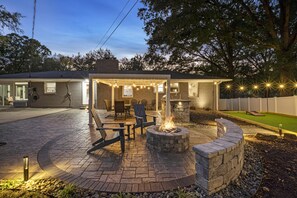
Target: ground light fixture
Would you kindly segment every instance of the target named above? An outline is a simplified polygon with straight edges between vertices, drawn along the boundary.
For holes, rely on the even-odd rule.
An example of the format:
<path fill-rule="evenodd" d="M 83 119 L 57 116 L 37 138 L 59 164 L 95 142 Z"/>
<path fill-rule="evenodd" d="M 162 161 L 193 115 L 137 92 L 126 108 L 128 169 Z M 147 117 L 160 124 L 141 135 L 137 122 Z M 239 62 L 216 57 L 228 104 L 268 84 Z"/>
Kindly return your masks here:
<path fill-rule="evenodd" d="M 28 181 L 29 177 L 29 157 L 28 156 L 24 156 L 23 159 L 23 167 L 24 171 L 23 169 L 24 175 L 24 181 Z"/>
<path fill-rule="evenodd" d="M 279 128 L 278 126 L 279 131 L 279 135 L 282 136 L 282 126 L 283 128 L 282 124 L 279 124 Z"/>

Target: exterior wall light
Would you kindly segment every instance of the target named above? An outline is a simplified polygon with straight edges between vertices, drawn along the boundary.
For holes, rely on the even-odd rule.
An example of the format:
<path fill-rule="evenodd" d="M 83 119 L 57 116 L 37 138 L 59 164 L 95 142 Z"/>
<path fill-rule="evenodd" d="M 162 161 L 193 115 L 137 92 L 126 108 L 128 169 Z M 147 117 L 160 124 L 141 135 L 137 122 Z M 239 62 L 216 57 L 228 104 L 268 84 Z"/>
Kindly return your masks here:
<path fill-rule="evenodd" d="M 28 156 L 24 156 L 23 159 L 23 165 L 24 171 L 23 169 L 24 173 L 24 181 L 28 181 L 29 177 L 29 157 Z"/>

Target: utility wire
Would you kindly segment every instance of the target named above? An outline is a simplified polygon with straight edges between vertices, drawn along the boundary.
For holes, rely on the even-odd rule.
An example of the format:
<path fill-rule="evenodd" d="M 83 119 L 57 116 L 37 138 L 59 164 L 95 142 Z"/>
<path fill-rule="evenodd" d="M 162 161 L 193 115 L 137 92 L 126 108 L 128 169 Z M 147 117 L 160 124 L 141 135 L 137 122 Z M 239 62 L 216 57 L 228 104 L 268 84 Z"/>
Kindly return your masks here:
<path fill-rule="evenodd" d="M 130 1 L 131 0 L 128 0 L 118 15 L 108 29 L 105 33 L 104 35 L 96 46 L 95 49 L 100 45 L 105 37 L 113 26 L 120 16 Z"/>
<path fill-rule="evenodd" d="M 135 6 L 137 4 L 138 0 L 136 0 L 132 7 L 130 9 L 122 19 L 116 27 L 111 33 L 105 41 L 101 46 L 100 48 L 102 48 L 110 38 L 117 29 L 122 23 L 125 19 Z"/>
<path fill-rule="evenodd" d="M 32 40 L 34 38 L 35 24 L 36 10 L 36 0 L 34 0 L 34 7 L 33 20 L 32 33 Z"/>

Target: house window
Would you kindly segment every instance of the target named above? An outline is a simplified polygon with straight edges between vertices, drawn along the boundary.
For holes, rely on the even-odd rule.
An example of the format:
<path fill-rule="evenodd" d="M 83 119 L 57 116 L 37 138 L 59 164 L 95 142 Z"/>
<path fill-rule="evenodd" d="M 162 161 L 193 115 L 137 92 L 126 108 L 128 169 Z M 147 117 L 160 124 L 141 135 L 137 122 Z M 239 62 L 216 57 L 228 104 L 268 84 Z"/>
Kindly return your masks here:
<path fill-rule="evenodd" d="M 198 82 L 190 82 L 188 83 L 189 97 L 199 97 L 199 93 Z"/>
<path fill-rule="evenodd" d="M 164 93 L 164 84 L 159 84 L 158 87 L 158 93 Z M 156 92 L 156 90 L 154 87 L 154 92 Z"/>
<path fill-rule="evenodd" d="M 172 83 L 170 87 L 170 92 L 173 93 L 178 93 L 179 91 L 179 83 Z"/>
<path fill-rule="evenodd" d="M 55 94 L 56 92 L 56 83 L 54 82 L 45 82 L 44 85 L 44 93 L 47 94 Z"/>
<path fill-rule="evenodd" d="M 123 85 L 123 90 L 122 94 L 123 92 L 122 97 L 133 97 L 133 88 L 134 87 L 125 85 L 124 87 Z"/>

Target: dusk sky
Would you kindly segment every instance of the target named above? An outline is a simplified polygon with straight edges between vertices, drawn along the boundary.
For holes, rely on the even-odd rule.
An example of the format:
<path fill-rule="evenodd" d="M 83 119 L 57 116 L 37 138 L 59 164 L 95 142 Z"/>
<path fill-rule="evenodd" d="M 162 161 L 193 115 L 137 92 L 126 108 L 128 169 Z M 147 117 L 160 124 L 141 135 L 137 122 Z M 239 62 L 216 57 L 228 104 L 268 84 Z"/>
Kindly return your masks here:
<path fill-rule="evenodd" d="M 128 0 L 41 0 L 37 0 L 37 6 L 35 32 L 34 38 L 38 40 L 47 47 L 54 53 L 68 55 L 76 54 L 79 52 L 83 54 L 95 49 L 102 37 L 114 20 L 118 15 Z M 144 7 L 139 1 L 134 8 L 105 45 L 103 47 L 111 50 L 114 55 L 118 58 L 126 57 L 130 58 L 137 53 L 141 54 L 145 52 L 147 47 L 145 41 L 146 35 L 143 29 L 143 22 L 137 16 L 138 8 Z M 13 12 L 19 12 L 25 17 L 21 19 L 21 27 L 26 35 L 31 37 L 34 0 L 2 0 L 1 4 L 5 6 L 8 11 Z M 135 0 L 130 0 L 124 11 L 109 32 L 113 30 L 135 2 Z"/>

